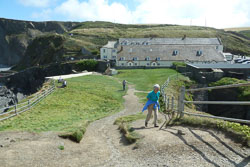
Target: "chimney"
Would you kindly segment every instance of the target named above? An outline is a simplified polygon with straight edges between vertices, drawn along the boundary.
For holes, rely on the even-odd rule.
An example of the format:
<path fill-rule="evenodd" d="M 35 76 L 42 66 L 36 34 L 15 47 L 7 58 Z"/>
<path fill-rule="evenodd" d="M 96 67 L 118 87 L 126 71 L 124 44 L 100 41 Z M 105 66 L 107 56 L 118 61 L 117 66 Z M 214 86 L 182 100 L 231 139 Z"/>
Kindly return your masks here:
<path fill-rule="evenodd" d="M 186 39 L 186 35 L 184 35 L 182 39 L 183 40 L 185 40 Z"/>

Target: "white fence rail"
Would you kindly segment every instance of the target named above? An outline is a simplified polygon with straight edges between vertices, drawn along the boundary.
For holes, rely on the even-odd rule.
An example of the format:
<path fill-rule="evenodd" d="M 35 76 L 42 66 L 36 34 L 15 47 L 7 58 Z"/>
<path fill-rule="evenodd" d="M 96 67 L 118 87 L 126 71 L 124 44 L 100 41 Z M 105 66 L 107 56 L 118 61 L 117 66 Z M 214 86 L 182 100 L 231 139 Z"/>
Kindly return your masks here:
<path fill-rule="evenodd" d="M 53 80 L 53 85 L 46 90 L 38 94 L 34 97 L 25 102 L 21 103 L 6 107 L 0 109 L 0 111 L 2 111 L 0 114 L 0 121 L 2 121 L 8 119 L 24 112 L 30 109 L 55 90 L 55 83 Z M 6 112 L 4 112 L 6 110 L 10 110 Z"/>

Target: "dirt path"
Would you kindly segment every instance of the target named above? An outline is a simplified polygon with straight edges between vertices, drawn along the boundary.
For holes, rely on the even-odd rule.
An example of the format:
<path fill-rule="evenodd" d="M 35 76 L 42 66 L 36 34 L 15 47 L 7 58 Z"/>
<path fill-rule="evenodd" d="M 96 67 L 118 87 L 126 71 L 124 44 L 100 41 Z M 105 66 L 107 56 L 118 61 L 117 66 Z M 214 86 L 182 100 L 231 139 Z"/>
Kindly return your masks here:
<path fill-rule="evenodd" d="M 184 127 L 173 127 L 159 131 L 158 128 L 143 128 L 144 120 L 140 120 L 133 123 L 132 127 L 139 133 L 145 136 L 137 145 L 128 145 L 119 132 L 116 125 L 113 125 L 114 120 L 119 116 L 133 114 L 141 110 L 143 104 L 139 104 L 138 99 L 134 94 L 135 90 L 130 86 L 128 90 L 128 94 L 124 96 L 125 102 L 125 109 L 122 111 L 113 115 L 94 122 L 89 126 L 80 144 L 59 138 L 55 132 L 49 132 L 37 134 L 25 132 L 4 132 L 0 133 L 0 167 L 6 167 L 15 166 L 22 167 L 49 166 L 53 167 L 95 166 L 127 166 L 131 167 L 140 166 L 227 166 L 249 166 L 250 156 L 250 150 L 242 147 L 238 144 L 233 143 L 230 139 L 225 138 L 223 134 L 217 133 L 212 131 L 195 129 Z M 180 135 L 176 132 L 181 129 L 186 135 Z M 65 149 L 61 150 L 57 149 L 59 145 L 64 145 Z"/>

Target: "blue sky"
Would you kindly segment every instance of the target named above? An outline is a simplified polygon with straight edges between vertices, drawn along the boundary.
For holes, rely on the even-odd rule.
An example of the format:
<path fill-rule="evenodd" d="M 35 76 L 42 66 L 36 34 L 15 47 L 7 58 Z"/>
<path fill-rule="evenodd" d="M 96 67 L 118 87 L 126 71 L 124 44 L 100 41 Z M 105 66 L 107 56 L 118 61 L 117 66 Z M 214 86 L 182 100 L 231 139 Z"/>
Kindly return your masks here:
<path fill-rule="evenodd" d="M 98 21 L 96 20 L 109 21 L 118 23 L 137 24 L 169 24 L 192 25 L 206 26 L 218 28 L 237 27 L 250 27 L 250 0 L 0 0 L 0 17 L 21 20 L 44 21 L 52 20 L 63 21 Z"/>

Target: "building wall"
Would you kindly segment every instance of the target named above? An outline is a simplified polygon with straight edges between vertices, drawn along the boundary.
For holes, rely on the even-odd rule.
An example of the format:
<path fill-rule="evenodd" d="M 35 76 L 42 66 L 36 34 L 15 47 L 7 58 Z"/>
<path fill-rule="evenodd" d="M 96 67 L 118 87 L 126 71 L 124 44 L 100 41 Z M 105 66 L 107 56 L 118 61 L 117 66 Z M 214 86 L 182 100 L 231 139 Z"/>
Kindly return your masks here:
<path fill-rule="evenodd" d="M 100 57 L 102 60 L 107 59 L 111 60 L 116 59 L 117 55 L 117 49 L 115 48 L 101 48 L 100 51 Z"/>
<path fill-rule="evenodd" d="M 125 61 L 120 60 L 118 62 L 117 60 L 116 66 L 150 66 L 148 67 L 152 66 L 153 68 L 153 66 L 162 67 L 160 66 L 165 67 L 171 67 L 173 62 L 174 61 L 133 61 L 123 60 Z"/>

